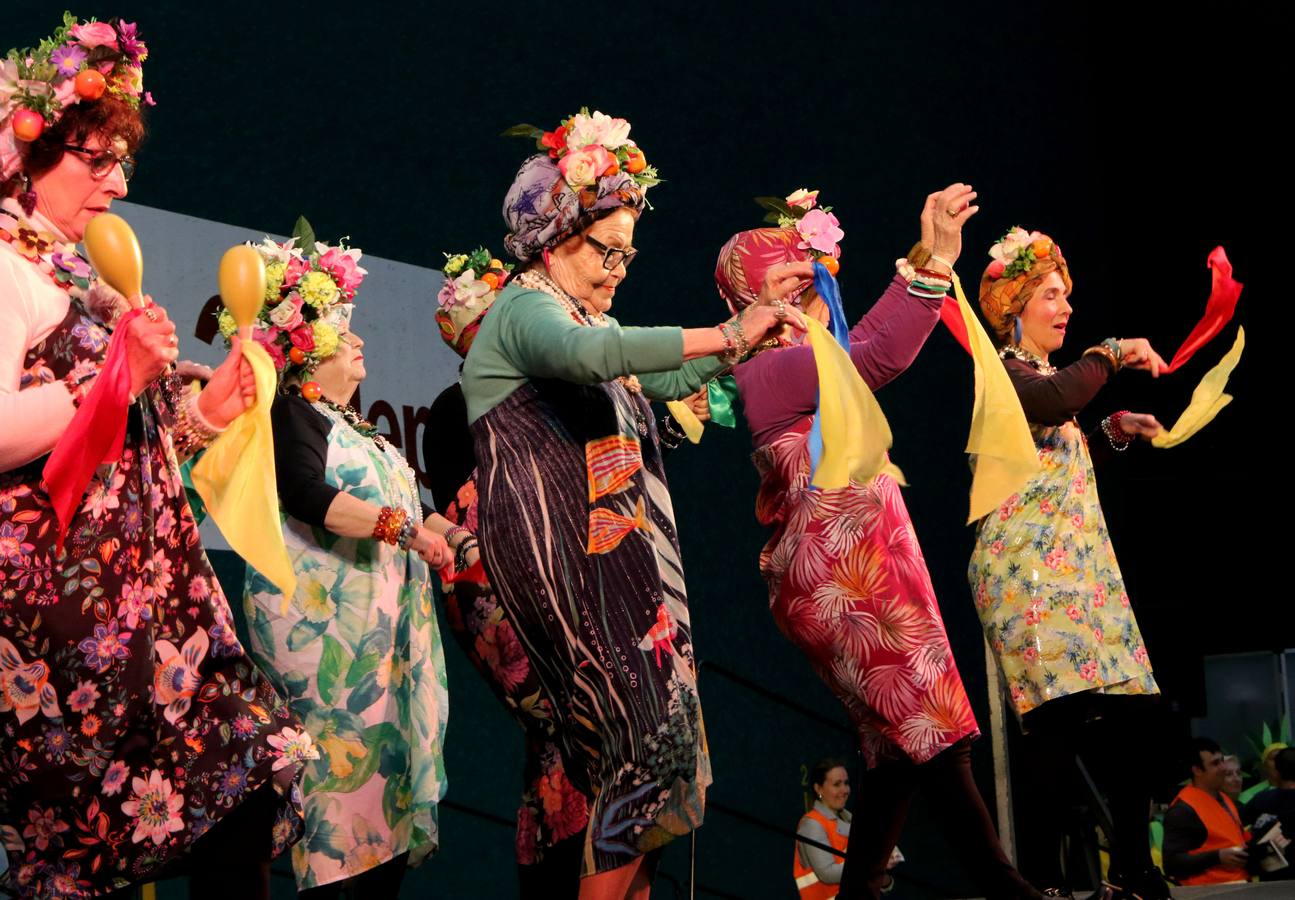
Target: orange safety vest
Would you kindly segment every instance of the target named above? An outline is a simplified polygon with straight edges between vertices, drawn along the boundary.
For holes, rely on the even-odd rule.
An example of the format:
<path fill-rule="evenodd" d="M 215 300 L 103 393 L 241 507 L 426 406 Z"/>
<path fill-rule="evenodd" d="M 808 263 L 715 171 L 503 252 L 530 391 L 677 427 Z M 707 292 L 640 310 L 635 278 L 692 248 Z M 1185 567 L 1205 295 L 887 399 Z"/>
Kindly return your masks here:
<path fill-rule="evenodd" d="M 1192 808 L 1206 828 L 1207 834 L 1206 840 L 1195 852 L 1209 851 L 1245 845 L 1249 837 L 1242 827 L 1237 809 L 1229 796 L 1221 795 L 1222 803 L 1209 793 L 1189 784 L 1179 792 L 1173 803 L 1183 802 Z M 1230 868 L 1218 865 L 1195 875 L 1180 878 L 1179 883 L 1183 885 L 1205 885 L 1231 882 L 1248 881 L 1246 870 Z"/>
<path fill-rule="evenodd" d="M 825 900 L 836 897 L 839 891 L 839 884 L 828 884 L 821 882 L 812 867 L 803 864 L 800 852 L 800 846 L 798 842 L 793 849 L 793 875 L 802 900 Z M 835 849 L 845 852 L 849 836 L 840 834 L 837 829 L 837 820 L 824 815 L 815 809 L 810 809 L 805 816 L 814 819 L 823 827 L 827 835 L 827 842 Z"/>

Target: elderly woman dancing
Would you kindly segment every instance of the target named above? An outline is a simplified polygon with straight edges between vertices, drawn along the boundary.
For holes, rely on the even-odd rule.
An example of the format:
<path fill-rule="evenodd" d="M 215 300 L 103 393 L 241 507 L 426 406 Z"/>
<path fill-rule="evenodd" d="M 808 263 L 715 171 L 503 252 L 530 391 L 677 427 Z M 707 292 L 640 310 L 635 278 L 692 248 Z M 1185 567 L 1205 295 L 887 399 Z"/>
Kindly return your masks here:
<path fill-rule="evenodd" d="M 1078 796 L 1082 790 L 1074 760 L 1078 754 L 1108 797 L 1113 830 L 1107 897 L 1164 899 L 1170 892 L 1151 860 L 1147 831 L 1152 778 L 1148 755 L 1157 689 L 1147 652 L 1114 554 L 1097 493 L 1092 461 L 1128 447 L 1136 437 L 1151 439 L 1162 429 L 1153 416 L 1120 411 L 1103 419 L 1088 440 L 1075 418 L 1118 371 L 1137 368 L 1157 376 L 1165 363 L 1144 338 L 1109 339 L 1085 350 L 1078 360 L 1059 370 L 1049 360 L 1063 345 L 1071 314 L 1072 275 L 1058 245 L 1046 235 L 1016 228 L 994 245 L 979 290 L 980 305 L 1028 420 L 1042 466 L 1038 475 L 980 523 L 968 573 L 979 616 L 1027 738 L 1026 789 L 1017 792 L 1022 867 L 1058 884 L 1063 826 L 1055 812 L 1070 805 L 1058 792 Z"/>
<path fill-rule="evenodd" d="M 562 700 L 555 712 L 566 774 L 593 802 L 584 842 L 582 898 L 647 897 L 652 875 L 643 857 L 700 824 L 710 772 L 697 689 L 683 566 L 649 400 L 688 396 L 782 323 L 804 324 L 780 299 L 812 273 L 807 262 L 778 267 L 765 280 L 759 304 L 717 328 L 623 328 L 607 313 L 636 253 L 631 242 L 646 190 L 656 180 L 623 120 L 581 113 L 553 132 L 535 133 L 546 151 L 525 161 L 505 199 L 506 247 L 523 265 L 484 318 L 464 365 L 462 385 L 477 451 L 480 543 L 494 587 L 548 693 Z"/>
<path fill-rule="evenodd" d="M 0 831 L 8 857 L 5 888 L 27 898 L 95 896 L 176 870 L 171 864 L 189 854 L 193 896 L 267 897 L 269 857 L 296 839 L 302 827 L 297 777 L 311 741 L 238 643 L 228 605 L 203 550 L 181 480 L 178 461 L 192 455 L 243 410 L 255 387 L 237 346 L 200 394 L 184 395 L 166 368 L 177 356 L 175 331 L 162 308 L 152 304 L 141 314 L 98 281 L 76 247 L 89 221 L 125 194 L 142 134 L 140 64 L 147 52 L 132 22 L 77 22 L 70 17 L 51 39 L 0 62 L 0 419 L 9 424 L 0 438 Z M 119 459 L 99 468 L 73 510 L 63 547 L 56 546 L 59 527 L 43 473 L 49 453 L 69 429 L 80 401 L 93 391 L 111 344 L 124 341 L 132 402 Z"/>
<path fill-rule="evenodd" d="M 889 879 L 885 872 L 915 790 L 921 787 L 936 819 L 980 889 L 990 898 L 1039 898 L 1006 859 L 970 771 L 970 741 L 979 733 L 953 657 L 931 581 L 896 480 L 884 472 L 870 481 L 824 491 L 811 484 L 811 441 L 819 384 L 813 350 L 807 346 L 769 349 L 736 368 L 735 378 L 757 449 L 754 458 L 762 477 L 755 513 L 773 532 L 759 559 L 769 590 L 770 608 L 779 627 L 804 653 L 853 718 L 869 768 L 861 785 L 869 811 L 852 825 L 839 896 L 877 898 Z M 977 211 L 971 187 L 957 183 L 928 197 L 922 215 L 922 245 L 935 250 L 921 268 L 901 259 L 888 289 L 849 332 L 851 360 L 873 390 L 890 382 L 912 363 L 937 321 L 952 266 L 961 251 L 961 226 Z M 814 257 L 835 272 L 842 231 L 834 214 L 817 207 L 817 193 L 801 190 L 778 205 L 779 227 L 740 232 L 721 249 L 715 276 L 719 292 L 733 311 L 755 301 L 754 288 L 770 268 Z M 795 299 L 806 314 L 826 320 L 828 307 L 812 288 Z"/>

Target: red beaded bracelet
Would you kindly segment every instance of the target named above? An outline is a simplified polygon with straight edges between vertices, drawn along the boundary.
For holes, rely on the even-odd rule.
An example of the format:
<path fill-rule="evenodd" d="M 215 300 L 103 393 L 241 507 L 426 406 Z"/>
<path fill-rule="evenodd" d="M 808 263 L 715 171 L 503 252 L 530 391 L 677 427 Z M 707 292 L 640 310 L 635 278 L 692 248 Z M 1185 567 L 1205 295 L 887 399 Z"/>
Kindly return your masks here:
<path fill-rule="evenodd" d="M 406 510 L 383 506 L 380 511 L 372 533 L 372 538 L 392 545 L 398 545 L 401 530 L 408 516 Z"/>

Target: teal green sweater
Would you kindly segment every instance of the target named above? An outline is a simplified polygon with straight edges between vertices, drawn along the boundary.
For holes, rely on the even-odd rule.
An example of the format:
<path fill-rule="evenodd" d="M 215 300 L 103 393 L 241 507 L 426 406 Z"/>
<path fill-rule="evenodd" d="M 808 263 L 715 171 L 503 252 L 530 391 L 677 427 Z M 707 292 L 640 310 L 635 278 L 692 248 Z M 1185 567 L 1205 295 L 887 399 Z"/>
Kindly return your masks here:
<path fill-rule="evenodd" d="M 609 327 L 589 327 L 576 322 L 557 300 L 542 292 L 511 285 L 504 288 L 482 322 L 463 367 L 462 384 L 470 423 L 475 421 L 532 378 L 556 378 L 580 384 L 595 384 L 632 374 L 638 376 L 647 397 L 656 400 L 679 399 L 697 391 L 726 367 L 715 356 L 684 362 L 682 329 L 678 327 L 622 327 L 609 316 Z"/>

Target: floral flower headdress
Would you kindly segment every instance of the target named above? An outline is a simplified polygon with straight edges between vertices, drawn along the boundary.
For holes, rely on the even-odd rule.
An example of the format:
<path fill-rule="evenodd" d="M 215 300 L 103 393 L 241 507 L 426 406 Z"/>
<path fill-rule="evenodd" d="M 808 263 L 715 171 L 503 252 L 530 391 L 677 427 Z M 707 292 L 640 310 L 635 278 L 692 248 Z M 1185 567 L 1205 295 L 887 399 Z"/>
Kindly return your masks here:
<path fill-rule="evenodd" d="M 270 355 L 281 377 L 309 375 L 318 364 L 335 353 L 339 344 L 339 333 L 348 330 L 356 291 L 368 272 L 357 264 L 363 255 L 359 249 L 346 247 L 343 239 L 334 247 L 316 241 L 313 229 L 303 217 L 298 219 L 292 238 L 280 244 L 267 237 L 256 248 L 265 262 L 266 272 L 265 302 L 253 327 L 253 337 Z M 228 309 L 219 311 L 219 328 L 227 343 L 238 327 Z"/>
<path fill-rule="evenodd" d="M 1051 256 L 1055 248 L 1059 257 L 1059 252 L 1051 238 L 1038 231 L 1028 231 L 1018 226 L 1012 229 L 990 248 L 989 253 L 993 260 L 987 270 L 986 275 L 993 280 L 1004 278 L 1014 278 L 1029 272 L 1037 261 Z"/>
<path fill-rule="evenodd" d="M 35 48 L 11 49 L 0 63 L 0 182 L 9 178 L 22 167 L 17 143 L 37 140 L 46 128 L 55 124 L 67 108 L 84 100 L 93 101 L 108 93 L 134 106 L 155 104 L 150 93 L 143 91 L 142 64 L 148 57 L 147 47 L 139 37 L 136 24 L 114 20 L 79 22 L 73 14 L 65 12 L 61 26 Z"/>
<path fill-rule="evenodd" d="M 648 165 L 644 154 L 629 137 L 630 125 L 625 119 L 611 117 L 598 111 L 591 112 L 583 107 L 580 112 L 563 120 L 555 130 L 546 132 L 530 124 L 517 125 L 504 132 L 505 136 L 533 138 L 538 150 L 545 151 L 555 160 L 566 183 L 576 191 L 593 186 L 600 178 L 626 171 L 640 188 L 647 189 L 661 182 L 656 168 Z"/>
<path fill-rule="evenodd" d="M 845 235 L 830 206 L 818 207 L 818 190 L 810 191 L 802 187 L 785 198 L 765 197 L 756 198 L 756 203 L 768 211 L 763 221 L 781 228 L 793 229 L 799 233 L 801 239 L 797 246 L 825 265 L 834 276 L 839 269 L 840 241 Z"/>
<path fill-rule="evenodd" d="M 435 315 L 442 337 L 460 356 L 465 356 L 480 325 L 481 319 L 511 275 L 514 265 L 495 259 L 485 247 L 479 247 L 468 254 L 446 255 L 446 264 L 442 270 L 445 280 L 437 298 L 438 306 Z"/>

